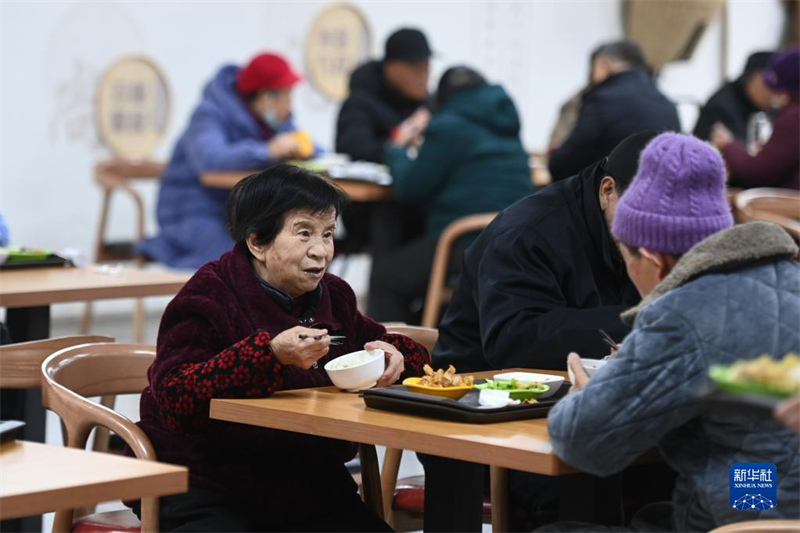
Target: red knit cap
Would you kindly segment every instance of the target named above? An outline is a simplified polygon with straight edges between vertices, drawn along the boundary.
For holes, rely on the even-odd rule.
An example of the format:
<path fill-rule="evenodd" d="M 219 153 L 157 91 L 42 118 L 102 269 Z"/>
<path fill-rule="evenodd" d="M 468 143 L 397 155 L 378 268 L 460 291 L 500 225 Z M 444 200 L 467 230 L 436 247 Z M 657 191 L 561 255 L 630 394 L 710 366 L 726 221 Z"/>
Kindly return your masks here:
<path fill-rule="evenodd" d="M 243 94 L 255 93 L 259 90 L 278 90 L 291 88 L 296 83 L 302 79 L 300 75 L 294 72 L 288 62 L 279 55 L 268 53 L 255 56 L 238 74 L 237 83 L 238 90 Z"/>

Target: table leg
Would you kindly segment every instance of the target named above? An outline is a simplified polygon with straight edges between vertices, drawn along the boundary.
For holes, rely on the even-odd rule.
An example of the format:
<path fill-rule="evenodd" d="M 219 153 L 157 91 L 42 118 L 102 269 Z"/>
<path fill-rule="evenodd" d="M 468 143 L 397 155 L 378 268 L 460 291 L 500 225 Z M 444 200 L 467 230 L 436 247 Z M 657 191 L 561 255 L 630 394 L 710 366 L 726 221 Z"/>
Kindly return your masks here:
<path fill-rule="evenodd" d="M 14 419 L 24 421 L 26 425 L 23 429 L 22 438 L 29 441 L 45 443 L 45 411 L 42 405 L 41 389 L 5 389 L 0 391 L 0 419 Z M 49 306 L 26 308 L 13 308 L 7 309 L 6 320 L 11 339 L 13 343 L 45 339 L 50 336 L 50 310 Z M 1 531 L 12 531 L 37 532 L 41 531 L 41 516 L 32 516 L 19 519 L 4 521 L 0 525 Z"/>
<path fill-rule="evenodd" d="M 433 456 L 426 456 L 425 465 L 425 510 L 423 527 L 425 532 L 447 532 L 451 531 L 468 532 L 480 532 L 482 528 L 482 508 L 484 481 L 484 465 Z"/>
<path fill-rule="evenodd" d="M 509 497 L 508 470 L 500 467 L 490 466 L 490 479 L 492 511 L 491 517 L 492 525 L 492 533 L 504 533 L 510 531 L 509 516 Z"/>

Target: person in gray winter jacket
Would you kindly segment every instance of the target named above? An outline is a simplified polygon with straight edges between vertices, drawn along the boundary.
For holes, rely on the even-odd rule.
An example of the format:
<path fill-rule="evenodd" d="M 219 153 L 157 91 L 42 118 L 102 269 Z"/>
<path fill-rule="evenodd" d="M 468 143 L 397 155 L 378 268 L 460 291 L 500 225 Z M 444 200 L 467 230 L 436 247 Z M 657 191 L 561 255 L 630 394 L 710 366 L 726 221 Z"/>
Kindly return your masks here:
<path fill-rule="evenodd" d="M 705 393 L 713 387 L 709 377 L 710 365 L 725 365 L 767 354 L 776 358 L 800 350 L 800 265 L 792 259 L 799 250 L 788 234 L 774 224 L 755 222 L 735 227 L 725 197 L 724 163 L 711 147 L 692 137 L 667 132 L 654 139 L 642 153 L 638 174 L 618 205 L 612 232 L 619 243 L 630 277 L 643 297 L 642 303 L 622 315 L 634 327 L 613 359 L 589 380 L 576 354 L 570 354 L 569 363 L 576 375 L 575 391 L 553 408 L 547 421 L 554 452 L 567 463 L 583 471 L 604 477 L 622 470 L 649 449 L 657 446 L 668 465 L 678 472 L 668 527 L 674 531 L 705 531 L 740 520 L 800 518 L 800 442 L 796 434 L 769 415 L 725 410 L 703 401 Z M 777 501 L 772 509 L 738 510 L 729 499 L 729 480 L 734 463 L 773 463 L 776 468 Z M 583 526 L 599 532 L 603 527 Z"/>

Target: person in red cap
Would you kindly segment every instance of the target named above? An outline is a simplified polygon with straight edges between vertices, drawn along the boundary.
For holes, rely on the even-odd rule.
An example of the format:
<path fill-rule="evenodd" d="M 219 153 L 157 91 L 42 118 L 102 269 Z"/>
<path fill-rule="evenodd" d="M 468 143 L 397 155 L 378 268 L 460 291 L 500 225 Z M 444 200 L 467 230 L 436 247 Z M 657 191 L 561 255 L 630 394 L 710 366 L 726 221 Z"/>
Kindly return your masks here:
<path fill-rule="evenodd" d="M 258 170 L 275 161 L 311 155 L 298 134 L 290 113 L 292 89 L 302 78 L 283 57 L 272 53 L 263 53 L 256 56 L 243 68 L 233 65 L 224 66 L 206 86 L 200 103 L 192 114 L 188 127 L 178 141 L 162 179 L 157 211 L 160 234 L 143 242 L 139 250 L 145 256 L 173 267 L 196 269 L 230 249 L 232 245 L 225 223 L 225 202 L 229 191 L 206 188 L 199 179 L 206 172 L 218 170 Z"/>

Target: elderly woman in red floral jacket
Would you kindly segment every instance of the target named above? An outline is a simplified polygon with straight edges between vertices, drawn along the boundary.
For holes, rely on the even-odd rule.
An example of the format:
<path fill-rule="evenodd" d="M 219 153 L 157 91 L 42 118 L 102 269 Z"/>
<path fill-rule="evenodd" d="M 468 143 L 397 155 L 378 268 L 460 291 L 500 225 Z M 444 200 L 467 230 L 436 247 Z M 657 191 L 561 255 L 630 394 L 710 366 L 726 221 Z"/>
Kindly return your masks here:
<path fill-rule="evenodd" d="M 313 173 L 288 165 L 278 165 L 244 179 L 232 190 L 227 205 L 229 228 L 236 247 L 199 270 L 167 307 L 160 326 L 156 359 L 149 371 L 149 387 L 142 392 L 140 424 L 156 448 L 159 460 L 190 467 L 190 491 L 186 494 L 162 498 L 160 517 L 162 531 L 390 531 L 389 527 L 365 507 L 358 496 L 356 485 L 344 464 L 356 455 L 354 443 L 213 420 L 209 419 L 210 398 L 266 397 L 279 390 L 332 385 L 322 365 L 334 357 L 362 349 L 383 348 L 387 364 L 377 386 L 390 385 L 407 376 L 420 375 L 429 356 L 425 349 L 406 337 L 387 333 L 384 327 L 359 313 L 351 286 L 325 271 L 333 256 L 333 227 L 346 199 L 340 191 Z M 330 335 L 344 335 L 343 345 L 331 346 Z"/>

